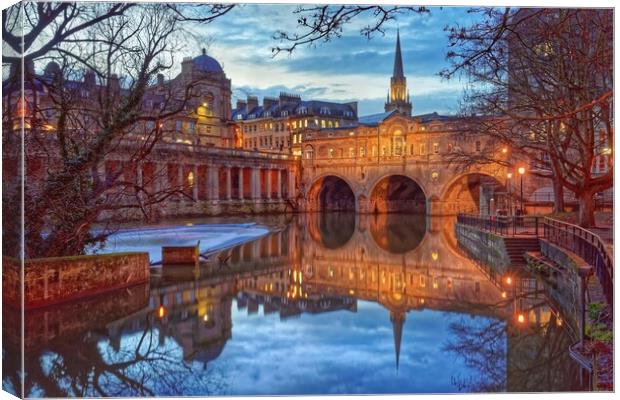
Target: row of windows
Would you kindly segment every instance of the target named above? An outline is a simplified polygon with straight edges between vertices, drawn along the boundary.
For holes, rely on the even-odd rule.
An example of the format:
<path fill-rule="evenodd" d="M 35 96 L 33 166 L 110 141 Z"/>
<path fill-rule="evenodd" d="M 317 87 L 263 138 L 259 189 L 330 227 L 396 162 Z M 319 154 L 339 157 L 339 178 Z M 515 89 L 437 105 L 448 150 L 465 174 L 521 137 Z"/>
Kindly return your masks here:
<path fill-rule="evenodd" d="M 275 141 L 273 136 L 259 136 L 261 137 L 247 138 L 244 141 L 244 147 L 248 149 L 257 148 L 263 148 L 278 149 L 283 150 L 284 146 L 290 147 L 290 138 L 279 137 L 275 137 Z"/>
<path fill-rule="evenodd" d="M 390 149 L 386 146 L 381 146 L 381 156 L 400 156 L 405 154 L 405 148 L 401 143 L 394 141 L 393 145 Z M 409 147 L 409 155 L 418 155 L 423 156 L 427 154 L 427 148 L 426 143 L 419 143 L 417 146 L 418 150 L 416 153 L 416 145 L 412 144 Z M 328 148 L 328 158 L 344 157 L 345 153 L 344 149 L 340 148 L 337 153 L 335 148 Z M 432 143 L 432 154 L 439 154 L 440 150 L 439 143 Z M 352 158 L 356 156 L 356 152 L 354 147 L 348 147 L 348 158 Z M 366 157 L 366 146 L 359 146 L 359 157 Z M 306 158 L 311 159 L 314 155 L 313 150 L 310 148 L 305 150 Z M 371 156 L 377 156 L 377 146 L 372 146 Z M 450 142 L 447 146 L 447 152 L 451 152 L 453 150 L 453 146 Z M 476 151 L 480 151 L 480 142 L 476 141 Z"/>
<path fill-rule="evenodd" d="M 196 125 L 195 121 L 191 121 L 175 120 L 175 130 L 178 132 L 189 133 L 194 134 L 192 133 L 206 134 L 211 133 L 212 129 L 211 125 Z M 155 129 L 155 121 L 147 121 L 145 125 L 147 130 L 151 130 Z"/>
<path fill-rule="evenodd" d="M 340 128 L 340 122 L 331 120 L 317 119 L 312 120 L 304 119 L 302 120 L 295 120 L 290 122 L 289 125 L 293 130 L 311 127 L 324 129 L 327 128 Z M 275 130 L 276 132 L 285 131 L 285 127 L 284 123 L 279 123 L 268 122 L 261 124 L 243 125 L 243 132 L 247 133 L 254 132 L 260 129 L 265 130 Z"/>

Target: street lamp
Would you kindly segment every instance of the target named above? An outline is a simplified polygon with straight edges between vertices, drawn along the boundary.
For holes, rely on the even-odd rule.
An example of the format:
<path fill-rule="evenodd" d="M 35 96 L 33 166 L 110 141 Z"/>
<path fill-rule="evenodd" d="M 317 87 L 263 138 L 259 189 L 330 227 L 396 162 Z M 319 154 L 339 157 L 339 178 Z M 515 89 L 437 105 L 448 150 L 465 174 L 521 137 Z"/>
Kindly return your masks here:
<path fill-rule="evenodd" d="M 518 168 L 518 172 L 520 175 L 520 186 L 521 208 L 521 215 L 524 215 L 523 200 L 523 176 L 525 172 L 525 168 L 524 167 L 520 167 Z"/>
<path fill-rule="evenodd" d="M 510 192 L 511 186 L 510 180 L 511 180 L 513 174 L 509 172 L 508 174 L 507 172 L 507 182 L 506 187 L 507 185 L 508 203 L 508 216 L 512 216 L 511 194 Z"/>

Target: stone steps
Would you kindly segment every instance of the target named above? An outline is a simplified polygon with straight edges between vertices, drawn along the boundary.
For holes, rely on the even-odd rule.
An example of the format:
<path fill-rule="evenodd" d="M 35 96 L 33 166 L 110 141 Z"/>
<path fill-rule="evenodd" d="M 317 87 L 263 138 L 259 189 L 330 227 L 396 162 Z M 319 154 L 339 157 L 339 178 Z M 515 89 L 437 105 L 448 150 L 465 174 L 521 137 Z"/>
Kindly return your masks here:
<path fill-rule="evenodd" d="M 525 260 L 524 256 L 526 252 L 540 251 L 540 247 L 539 243 L 538 238 L 522 238 L 516 237 L 514 238 L 504 238 L 504 243 L 506 251 L 510 259 L 512 265 L 525 265 Z"/>

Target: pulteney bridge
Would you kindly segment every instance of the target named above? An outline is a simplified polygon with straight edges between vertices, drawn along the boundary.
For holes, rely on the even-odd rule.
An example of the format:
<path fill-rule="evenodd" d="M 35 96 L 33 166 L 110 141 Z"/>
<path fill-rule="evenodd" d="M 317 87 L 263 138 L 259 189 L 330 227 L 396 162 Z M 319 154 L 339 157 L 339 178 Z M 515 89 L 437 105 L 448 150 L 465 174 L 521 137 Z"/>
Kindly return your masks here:
<path fill-rule="evenodd" d="M 411 117 L 389 112 L 374 121 L 360 121 L 358 128 L 307 132 L 302 147 L 302 174 L 300 192 L 304 211 L 327 211 L 346 210 L 364 213 L 403 212 L 425 213 L 429 215 L 453 215 L 459 212 L 477 210 L 485 213 L 491 209 L 507 207 L 507 168 L 496 164 L 483 164 L 465 169 L 463 163 L 456 163 L 450 155 L 456 152 L 499 156 L 505 158 L 510 157 L 508 149 L 490 142 L 483 137 L 466 136 L 458 133 L 458 119 L 433 115 L 429 117 Z"/>

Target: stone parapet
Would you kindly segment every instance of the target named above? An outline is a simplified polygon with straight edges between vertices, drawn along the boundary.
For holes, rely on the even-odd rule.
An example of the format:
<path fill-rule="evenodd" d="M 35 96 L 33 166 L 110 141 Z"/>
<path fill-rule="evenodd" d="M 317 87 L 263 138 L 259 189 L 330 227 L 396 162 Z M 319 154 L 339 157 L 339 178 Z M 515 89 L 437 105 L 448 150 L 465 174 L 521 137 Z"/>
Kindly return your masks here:
<path fill-rule="evenodd" d="M 149 258 L 148 253 L 116 253 L 112 254 L 62 257 L 24 260 L 24 294 L 23 303 L 25 308 L 33 308 L 62 302 L 67 300 L 91 296 L 146 282 L 150 279 Z M 3 277 L 3 303 L 16 307 L 21 307 L 21 286 L 20 261 L 9 257 L 3 257 L 2 267 Z"/>

